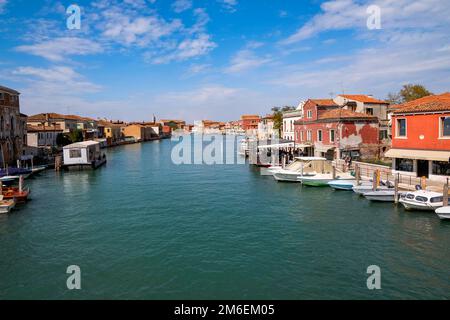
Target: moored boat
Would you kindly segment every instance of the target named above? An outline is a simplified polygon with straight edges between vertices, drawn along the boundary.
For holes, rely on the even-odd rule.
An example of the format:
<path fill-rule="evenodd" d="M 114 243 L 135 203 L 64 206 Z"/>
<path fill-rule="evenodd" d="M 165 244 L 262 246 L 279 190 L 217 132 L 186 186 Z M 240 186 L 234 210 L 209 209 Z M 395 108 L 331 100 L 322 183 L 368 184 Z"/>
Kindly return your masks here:
<path fill-rule="evenodd" d="M 32 173 L 33 174 L 37 174 L 47 169 L 47 166 L 45 165 L 41 165 L 43 166 L 35 166 L 31 169 Z"/>
<path fill-rule="evenodd" d="M 325 174 L 318 174 L 310 177 L 306 176 L 300 177 L 299 179 L 303 185 L 317 187 L 322 187 L 329 186 L 329 182 L 333 181 L 344 180 L 348 181 L 354 179 L 351 175 L 343 174 L 342 176 L 338 176 L 334 177 L 331 173 L 327 173 Z"/>
<path fill-rule="evenodd" d="M 341 179 L 343 180 L 333 180 L 329 182 L 328 183 L 329 186 L 336 190 L 339 190 L 352 191 L 352 188 L 356 186 L 356 181 L 354 180 L 347 180 Z"/>
<path fill-rule="evenodd" d="M 395 202 L 395 190 L 391 189 L 387 189 L 389 190 L 381 190 L 371 191 L 363 194 L 365 198 L 371 201 L 388 202 Z M 400 196 L 403 193 L 399 193 Z"/>
<path fill-rule="evenodd" d="M 3 213 L 8 213 L 14 208 L 16 203 L 14 199 L 12 200 L 5 200 L 3 196 L 4 195 L 0 195 L 0 214 Z"/>
<path fill-rule="evenodd" d="M 18 203 L 22 203 L 27 201 L 29 197 L 30 191 L 28 188 L 21 190 L 17 187 L 5 187 L 7 188 L 2 188 L 2 194 L 4 199 L 7 200 L 14 200 Z"/>
<path fill-rule="evenodd" d="M 442 207 L 435 210 L 435 212 L 439 217 L 442 220 L 450 220 L 450 206 L 444 206 L 446 207 Z"/>
<path fill-rule="evenodd" d="M 444 194 L 426 190 L 420 190 L 412 192 L 407 192 L 401 196 L 399 202 L 404 206 L 406 210 L 415 210 L 430 211 L 434 211 L 439 208 L 443 206 L 443 195 Z"/>
<path fill-rule="evenodd" d="M 363 184 L 356 186 L 355 186 L 351 189 L 356 193 L 362 195 L 363 195 L 366 193 L 374 191 L 373 189 L 373 183 L 363 183 Z M 386 191 L 391 189 L 393 189 L 386 186 L 378 186 L 376 190 L 375 191 Z"/>

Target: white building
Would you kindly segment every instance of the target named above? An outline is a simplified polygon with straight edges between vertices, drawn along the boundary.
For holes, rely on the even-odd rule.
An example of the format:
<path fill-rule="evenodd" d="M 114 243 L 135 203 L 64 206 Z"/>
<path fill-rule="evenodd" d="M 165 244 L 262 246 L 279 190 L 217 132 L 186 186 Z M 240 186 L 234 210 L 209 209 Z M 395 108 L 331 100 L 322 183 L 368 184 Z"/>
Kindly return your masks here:
<path fill-rule="evenodd" d="M 47 148 L 57 147 L 57 139 L 58 135 L 63 133 L 63 131 L 58 125 L 48 126 L 43 126 L 41 125 L 35 126 L 27 125 L 27 146 L 38 148 L 42 147 Z"/>
<path fill-rule="evenodd" d="M 105 154 L 101 152 L 100 143 L 95 141 L 85 141 L 68 145 L 63 148 L 64 167 L 68 168 L 72 167 L 80 169 L 84 167 L 89 168 L 96 168 L 106 163 L 106 158 Z"/>
<path fill-rule="evenodd" d="M 305 103 L 305 101 L 301 101 L 296 109 L 297 110 L 285 112 L 283 115 L 283 139 L 293 141 L 295 140 L 295 136 L 294 123 L 299 120 L 303 117 L 303 107 Z"/>

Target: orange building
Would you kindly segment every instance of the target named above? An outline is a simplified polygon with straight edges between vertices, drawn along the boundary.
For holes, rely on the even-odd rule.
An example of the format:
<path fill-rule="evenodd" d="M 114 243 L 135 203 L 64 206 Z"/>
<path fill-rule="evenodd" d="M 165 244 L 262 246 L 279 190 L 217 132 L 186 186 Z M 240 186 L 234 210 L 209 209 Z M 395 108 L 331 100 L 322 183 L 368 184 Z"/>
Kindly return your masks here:
<path fill-rule="evenodd" d="M 258 124 L 260 123 L 261 119 L 259 115 L 242 115 L 241 118 L 242 123 L 241 125 L 243 130 L 257 130 L 258 128 Z"/>
<path fill-rule="evenodd" d="M 440 95 L 434 95 L 415 100 L 395 107 L 392 116 L 392 149 L 385 153 L 387 157 L 393 158 L 393 169 L 397 172 L 419 177 L 426 177 L 435 180 L 443 181 L 450 177 L 450 93 L 445 93 Z"/>

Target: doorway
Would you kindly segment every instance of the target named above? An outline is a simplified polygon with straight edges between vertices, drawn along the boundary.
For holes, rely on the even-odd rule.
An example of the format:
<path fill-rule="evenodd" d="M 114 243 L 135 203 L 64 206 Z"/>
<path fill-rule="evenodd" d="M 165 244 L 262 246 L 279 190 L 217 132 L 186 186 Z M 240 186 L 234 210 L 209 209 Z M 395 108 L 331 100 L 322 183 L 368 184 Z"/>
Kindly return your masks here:
<path fill-rule="evenodd" d="M 428 178 L 429 176 L 429 161 L 427 160 L 418 160 L 417 163 L 417 176 L 420 177 L 424 177 Z"/>

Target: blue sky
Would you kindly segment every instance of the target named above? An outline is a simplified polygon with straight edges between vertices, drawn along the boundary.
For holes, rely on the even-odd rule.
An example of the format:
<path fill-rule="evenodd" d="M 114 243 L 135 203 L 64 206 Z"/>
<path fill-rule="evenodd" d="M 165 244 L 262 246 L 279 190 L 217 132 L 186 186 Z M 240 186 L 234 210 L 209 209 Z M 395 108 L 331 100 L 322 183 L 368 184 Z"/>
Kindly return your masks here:
<path fill-rule="evenodd" d="M 413 1 L 409 0 L 309 0 L 138 0 L 54 1 L 0 0 L 0 84 L 21 91 L 21 104 L 23 113 L 56 112 L 128 120 L 150 120 L 154 114 L 159 118 L 181 118 L 191 122 L 198 119 L 237 120 L 241 114 L 255 113 L 263 115 L 269 112 L 272 106 L 295 105 L 301 100 L 309 98 L 326 98 L 339 93 L 357 94 L 363 93 L 385 98 L 388 93 L 398 91 L 404 83 L 422 83 L 435 93 L 450 91 L 450 2 L 446 0 Z M 78 4 L 81 9 L 81 30 L 69 30 L 66 26 L 66 9 L 71 4 Z M 381 29 L 371 30 L 367 28 L 367 8 L 375 3 L 381 10 Z"/>

